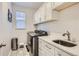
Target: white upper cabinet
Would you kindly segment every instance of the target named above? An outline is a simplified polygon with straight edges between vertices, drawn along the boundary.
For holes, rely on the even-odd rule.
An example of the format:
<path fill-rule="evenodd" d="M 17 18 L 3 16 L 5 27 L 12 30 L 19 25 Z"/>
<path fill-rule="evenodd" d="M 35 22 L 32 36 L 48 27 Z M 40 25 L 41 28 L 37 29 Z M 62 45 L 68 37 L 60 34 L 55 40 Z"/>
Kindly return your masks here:
<path fill-rule="evenodd" d="M 41 21 L 42 22 L 46 21 L 45 20 L 45 15 L 46 11 L 45 8 L 45 4 L 44 4 L 39 8 Z"/>
<path fill-rule="evenodd" d="M 59 13 L 60 11 L 65 9 L 73 5 L 79 3 L 77 2 L 46 2 L 44 3 L 43 3 L 37 11 L 34 16 L 35 21 L 35 25 L 36 24 L 47 22 L 51 20 L 54 21 L 54 20 L 58 20 L 59 18 Z"/>
<path fill-rule="evenodd" d="M 49 21 L 52 20 L 57 20 L 58 16 L 58 12 L 57 11 L 53 11 L 52 8 L 52 2 L 47 2 L 43 4 L 42 5 L 37 11 L 34 16 L 35 21 L 35 25 L 36 24 Z"/>
<path fill-rule="evenodd" d="M 52 18 L 52 7 L 51 2 L 47 2 L 49 3 L 46 3 L 46 21 L 53 19 Z"/>
<path fill-rule="evenodd" d="M 45 11 L 46 13 L 45 8 L 45 4 L 43 4 L 37 11 L 37 13 L 36 11 L 34 16 L 35 22 L 35 24 L 37 24 L 45 21 Z"/>
<path fill-rule="evenodd" d="M 59 15 L 59 12 L 52 9 L 54 8 L 51 8 L 55 6 L 51 4 L 53 3 L 52 2 L 48 2 L 47 4 L 46 2 L 46 21 L 55 20 L 57 20 Z"/>
<path fill-rule="evenodd" d="M 36 24 L 41 22 L 40 13 L 40 11 L 38 9 L 34 15 L 34 21 L 35 19 L 34 23 Z"/>

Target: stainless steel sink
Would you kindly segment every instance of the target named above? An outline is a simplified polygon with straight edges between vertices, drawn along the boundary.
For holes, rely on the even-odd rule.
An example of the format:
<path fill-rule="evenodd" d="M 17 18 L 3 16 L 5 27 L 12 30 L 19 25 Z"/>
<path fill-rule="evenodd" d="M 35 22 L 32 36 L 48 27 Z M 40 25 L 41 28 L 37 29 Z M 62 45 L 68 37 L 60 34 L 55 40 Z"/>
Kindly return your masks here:
<path fill-rule="evenodd" d="M 54 42 L 61 45 L 68 47 L 72 47 L 76 46 L 76 44 L 69 42 L 61 40 L 53 40 L 53 42 Z"/>

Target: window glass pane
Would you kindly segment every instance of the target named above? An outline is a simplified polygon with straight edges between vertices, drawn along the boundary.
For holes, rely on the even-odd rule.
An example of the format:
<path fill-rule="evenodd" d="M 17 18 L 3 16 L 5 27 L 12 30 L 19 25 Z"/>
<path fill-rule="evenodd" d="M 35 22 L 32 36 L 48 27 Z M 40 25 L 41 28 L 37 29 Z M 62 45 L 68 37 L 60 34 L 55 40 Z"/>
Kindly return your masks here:
<path fill-rule="evenodd" d="M 21 12 L 18 12 L 17 10 L 16 15 L 18 17 L 24 18 L 25 17 L 25 13 Z"/>
<path fill-rule="evenodd" d="M 16 17 L 16 20 L 23 20 L 24 22 L 25 18 Z"/>
<path fill-rule="evenodd" d="M 16 13 L 16 28 L 20 29 L 24 29 L 25 27 L 25 13 L 18 11 Z"/>
<path fill-rule="evenodd" d="M 24 29 L 25 27 L 25 21 L 18 21 L 20 20 L 16 21 L 16 27 L 19 29 Z"/>
<path fill-rule="evenodd" d="M 22 12 L 16 12 L 16 20 L 21 20 L 25 20 L 25 14 Z M 19 19 L 19 18 L 20 18 L 21 19 Z"/>

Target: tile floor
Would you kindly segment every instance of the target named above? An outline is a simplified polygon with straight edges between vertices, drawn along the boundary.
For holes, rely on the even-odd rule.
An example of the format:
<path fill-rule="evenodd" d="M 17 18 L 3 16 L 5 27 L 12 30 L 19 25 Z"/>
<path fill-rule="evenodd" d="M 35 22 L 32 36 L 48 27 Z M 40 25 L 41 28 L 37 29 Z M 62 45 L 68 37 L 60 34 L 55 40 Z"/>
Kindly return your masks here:
<path fill-rule="evenodd" d="M 9 57 L 10 56 L 29 56 L 29 54 L 26 49 L 27 48 L 19 48 L 18 50 L 14 51 L 10 51 Z"/>

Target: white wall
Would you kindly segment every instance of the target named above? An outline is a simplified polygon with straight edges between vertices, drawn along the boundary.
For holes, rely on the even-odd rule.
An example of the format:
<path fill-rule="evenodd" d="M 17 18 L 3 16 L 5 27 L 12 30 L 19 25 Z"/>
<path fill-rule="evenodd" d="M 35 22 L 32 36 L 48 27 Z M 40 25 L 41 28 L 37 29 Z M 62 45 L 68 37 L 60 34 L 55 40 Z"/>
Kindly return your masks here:
<path fill-rule="evenodd" d="M 6 42 L 6 46 L 1 48 L 0 49 L 1 53 L 0 51 L 0 55 L 8 55 L 10 50 L 11 45 L 10 47 L 11 44 L 12 32 L 12 23 L 9 22 L 7 17 L 9 16 L 7 16 L 8 12 L 8 7 L 11 11 L 11 4 L 9 3 L 3 2 L 1 3 L 0 4 L 0 42 L 2 43 L 4 40 Z"/>
<path fill-rule="evenodd" d="M 33 21 L 34 23 L 33 18 L 34 11 L 35 10 L 26 8 L 19 6 L 13 5 L 13 9 L 14 17 L 13 19 L 14 21 L 13 25 L 14 23 L 13 29 L 14 27 L 14 36 L 17 37 L 18 37 L 19 41 L 19 43 L 26 43 L 27 39 L 27 32 L 29 31 L 33 31 L 35 29 L 33 25 Z M 15 22 L 16 24 L 15 19 L 16 21 L 15 16 L 15 12 L 17 11 L 21 11 L 25 13 L 26 15 L 26 29 L 24 30 L 17 30 L 16 27 Z"/>
<path fill-rule="evenodd" d="M 63 33 L 67 30 L 71 33 L 72 38 L 75 39 L 79 40 L 79 4 L 75 5 L 60 12 L 58 13 L 60 13 L 60 17 L 57 21 L 51 22 L 44 24 L 39 25 L 38 28 L 39 29 L 41 29 L 49 31 L 51 33 L 58 33 L 62 34 Z"/>
<path fill-rule="evenodd" d="M 30 31 L 34 30 L 35 29 L 33 25 L 33 17 L 32 17 L 34 13 L 34 10 L 33 9 L 29 9 L 17 6 L 12 6 L 11 3 L 5 3 L 7 2 L 4 3 L 0 3 L 0 42 L 1 44 L 4 40 L 6 43 L 6 47 L 0 48 L 0 55 L 8 55 L 11 48 L 11 38 L 14 37 L 18 37 L 19 39 L 19 44 L 21 42 L 26 43 L 27 39 L 27 32 Z M 15 27 L 15 12 L 14 14 L 15 10 L 19 10 L 24 12 L 25 14 L 26 12 L 26 30 L 17 30 Z M 8 7 L 11 11 L 12 13 L 13 11 L 13 18 L 12 23 L 9 22 L 7 16 L 8 18 L 7 13 L 8 15 L 7 11 L 8 13 Z"/>

